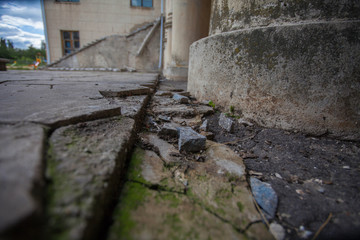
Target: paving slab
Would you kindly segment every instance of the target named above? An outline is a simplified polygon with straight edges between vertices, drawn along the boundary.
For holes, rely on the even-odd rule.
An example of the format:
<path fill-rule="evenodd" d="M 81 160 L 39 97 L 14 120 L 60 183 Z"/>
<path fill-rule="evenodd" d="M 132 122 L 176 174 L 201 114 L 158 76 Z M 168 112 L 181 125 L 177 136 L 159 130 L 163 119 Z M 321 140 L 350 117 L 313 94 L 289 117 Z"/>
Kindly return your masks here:
<path fill-rule="evenodd" d="M 0 74 L 0 165 L 0 220 L 0 238 L 12 228 L 11 234 L 25 232 L 22 224 L 25 220 L 31 222 L 38 213 L 43 221 L 46 217 L 42 211 L 45 207 L 41 200 L 51 201 L 50 208 L 47 204 L 46 212 L 54 215 L 49 222 L 50 229 L 49 238 L 54 237 L 51 224 L 66 216 L 71 216 L 65 221 L 65 226 L 72 221 L 79 223 L 76 227 L 62 229 L 63 225 L 57 225 L 63 234 L 69 234 L 69 239 L 89 238 L 87 234 L 92 233 L 89 229 L 98 230 L 101 224 L 97 222 L 103 214 L 93 210 L 93 203 L 98 203 L 108 207 L 106 200 L 98 197 L 108 195 L 114 187 L 110 180 L 114 172 L 120 173 L 116 160 L 125 161 L 124 148 L 127 152 L 132 145 L 134 136 L 133 130 L 141 121 L 141 115 L 153 89 L 157 83 L 157 74 L 97 72 L 29 71 L 9 71 Z M 63 127 L 71 124 L 81 124 L 73 128 L 84 134 L 81 130 L 87 129 L 86 134 L 93 134 L 90 140 L 85 135 L 73 136 L 73 146 L 78 144 L 85 149 L 67 149 L 54 151 L 54 158 L 45 157 L 47 137 L 55 130 L 55 136 Z M 48 175 L 49 185 L 42 185 L 46 171 L 51 173 L 51 169 L 63 160 L 64 155 L 69 154 L 68 160 L 72 159 L 72 167 L 77 166 L 76 172 L 72 172 L 68 169 L 69 165 L 63 164 L 59 171 Z M 56 204 L 63 201 L 56 196 L 66 193 L 68 202 L 60 207 Z M 77 195 L 80 188 L 86 196 L 87 191 L 91 190 L 92 195 L 85 200 L 83 194 Z M 73 203 L 72 197 L 83 200 L 81 207 Z M 58 188 L 51 198 L 45 197 L 45 193 Z M 85 166 L 75 165 L 85 158 L 87 161 L 82 162 Z M 67 180 L 56 177 L 66 175 Z M 33 232 L 43 232 L 34 227 Z M 59 184 L 69 187 L 65 190 Z M 96 142 L 97 146 L 92 146 L 92 141 Z M 121 117 L 118 121 L 112 117 Z M 50 161 L 57 158 L 56 163 Z M 97 119 L 112 119 L 107 121 Z M 104 161 L 99 164 L 95 161 Z M 37 238 L 29 235 L 28 238 Z M 86 167 L 86 162 L 91 165 Z M 107 155 L 108 161 L 104 159 Z M 125 91 L 125 95 L 120 94 Z M 66 147 L 71 148 L 71 144 Z M 89 172 L 84 173 L 85 169 Z"/>
<path fill-rule="evenodd" d="M 0 122 L 5 123 L 14 123 L 24 121 L 34 122 L 54 126 L 59 126 L 82 121 L 91 118 L 96 118 L 116 116 L 121 114 L 121 105 L 119 101 L 112 101 L 112 97 L 121 92 L 127 91 L 130 96 L 132 90 L 138 94 L 141 88 L 141 93 L 147 95 L 149 90 L 141 85 L 156 85 L 157 74 L 131 74 L 109 73 L 64 72 L 48 71 L 31 71 L 27 74 L 9 71 L 7 74 L 0 74 L 1 81 L 5 81 L 0 86 L 0 100 L 2 107 L 0 110 Z"/>
<path fill-rule="evenodd" d="M 56 239 L 60 237 L 64 239 L 83 239 L 96 238 L 96 234 L 100 231 L 107 207 L 117 192 L 121 175 L 125 165 L 126 155 L 131 149 L 134 137 L 135 120 L 124 117 L 115 117 L 113 118 L 103 119 L 90 122 L 86 122 L 57 129 L 51 136 L 47 162 L 48 167 L 47 172 L 47 177 L 51 183 L 48 188 L 48 201 L 47 211 L 49 215 L 49 238 Z"/>
<path fill-rule="evenodd" d="M 44 127 L 39 125 L 31 124 L 5 125 L 1 124 L 0 127 L 0 212 L 0 232 L 26 220 L 28 218 L 41 210 L 40 203 L 41 196 L 35 196 L 33 193 L 35 187 L 42 184 L 43 153 L 44 149 L 44 144 L 46 136 Z"/>

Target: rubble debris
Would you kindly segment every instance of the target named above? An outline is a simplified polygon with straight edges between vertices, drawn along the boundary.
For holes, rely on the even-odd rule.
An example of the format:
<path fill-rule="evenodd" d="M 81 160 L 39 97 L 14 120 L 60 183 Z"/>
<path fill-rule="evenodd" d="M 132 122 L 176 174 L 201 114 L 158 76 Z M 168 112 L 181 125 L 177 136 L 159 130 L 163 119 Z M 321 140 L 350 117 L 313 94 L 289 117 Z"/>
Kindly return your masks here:
<path fill-rule="evenodd" d="M 192 128 L 188 127 L 180 127 L 182 128 L 178 128 L 179 134 L 179 139 L 178 143 L 179 147 L 179 151 L 194 152 L 198 152 L 205 149 L 206 139 L 206 137 L 197 133 Z"/>
<path fill-rule="evenodd" d="M 152 146 L 154 150 L 158 153 L 162 160 L 168 165 L 173 165 L 181 162 L 181 158 L 179 155 L 179 151 L 172 145 L 165 141 L 161 139 L 155 134 L 151 134 L 147 133 L 148 134 L 141 134 L 140 137 L 141 141 L 147 145 L 148 145 Z"/>
<path fill-rule="evenodd" d="M 256 201 L 259 205 L 270 217 L 270 218 L 274 218 L 275 216 L 277 206 L 278 202 L 278 198 L 275 192 L 269 183 L 266 183 L 261 181 L 254 177 L 250 177 L 250 185 L 254 196 Z"/>
<path fill-rule="evenodd" d="M 146 95 L 150 93 L 151 92 L 150 88 L 138 86 L 138 87 L 130 89 L 118 90 L 109 89 L 105 90 L 99 90 L 99 93 L 105 97 L 111 98 L 112 97 L 125 97 L 139 95 Z"/>
<path fill-rule="evenodd" d="M 244 118 L 240 118 L 239 120 L 238 118 L 238 123 L 244 125 L 245 126 L 249 126 L 251 127 L 255 124 L 253 124 L 249 121 L 248 121 L 245 119 Z"/>
<path fill-rule="evenodd" d="M 208 124 L 208 120 L 205 120 L 201 125 L 199 128 L 200 132 L 201 131 L 207 132 L 209 127 Z"/>
<path fill-rule="evenodd" d="M 204 136 L 209 140 L 213 140 L 215 136 L 214 133 L 210 132 L 206 132 L 203 131 L 199 133 Z"/>
<path fill-rule="evenodd" d="M 169 91 L 157 91 L 155 94 L 155 96 L 168 96 L 172 97 L 173 95 L 173 93 Z"/>
<path fill-rule="evenodd" d="M 121 72 L 134 72 L 138 71 L 134 68 L 128 66 L 125 66 L 119 70 L 121 70 Z"/>
<path fill-rule="evenodd" d="M 166 122 L 170 122 L 171 121 L 171 117 L 162 115 L 158 115 L 158 119 L 159 119 Z"/>
<path fill-rule="evenodd" d="M 189 98 L 178 94 L 174 94 L 173 97 L 174 100 L 182 104 L 186 104 L 189 103 Z"/>
<path fill-rule="evenodd" d="M 226 116 L 224 113 L 221 113 L 219 120 L 219 126 L 228 132 L 231 133 L 234 131 L 234 121 L 231 119 L 227 117 Z"/>
<path fill-rule="evenodd" d="M 164 123 L 164 124 L 161 129 L 158 133 L 158 136 L 162 138 L 177 138 L 178 136 L 178 131 L 176 127 L 171 123 Z"/>
<path fill-rule="evenodd" d="M 271 233 L 272 233 L 276 240 L 283 240 L 285 237 L 285 231 L 283 227 L 279 224 L 275 222 L 274 222 L 270 224 L 270 228 L 269 229 Z"/>

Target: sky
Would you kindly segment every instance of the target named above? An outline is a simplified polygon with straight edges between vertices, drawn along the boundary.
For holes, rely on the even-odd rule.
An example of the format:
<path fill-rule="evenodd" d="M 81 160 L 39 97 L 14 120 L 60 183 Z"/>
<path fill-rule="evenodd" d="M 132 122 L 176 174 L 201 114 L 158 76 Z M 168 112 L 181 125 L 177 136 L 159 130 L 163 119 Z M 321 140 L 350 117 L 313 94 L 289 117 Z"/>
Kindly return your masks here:
<path fill-rule="evenodd" d="M 14 43 L 14 47 L 17 48 L 25 49 L 32 44 L 35 48 L 40 48 L 42 40 L 45 40 L 44 33 L 44 28 L 42 18 L 41 8 L 40 4 L 40 0 L 0 0 L 0 37 L 5 38 L 10 40 Z"/>

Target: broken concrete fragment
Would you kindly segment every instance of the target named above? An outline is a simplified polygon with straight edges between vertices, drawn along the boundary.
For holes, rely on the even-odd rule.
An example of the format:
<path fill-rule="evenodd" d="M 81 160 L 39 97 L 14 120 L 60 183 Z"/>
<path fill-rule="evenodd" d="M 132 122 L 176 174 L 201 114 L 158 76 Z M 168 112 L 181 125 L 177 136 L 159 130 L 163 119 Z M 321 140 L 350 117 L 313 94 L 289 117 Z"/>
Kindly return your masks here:
<path fill-rule="evenodd" d="M 181 158 L 179 156 L 179 151 L 172 145 L 165 141 L 161 139 L 156 135 L 151 133 L 144 133 L 140 135 L 140 137 L 141 141 L 146 144 L 152 146 L 154 149 L 154 151 L 158 152 L 162 160 L 168 165 L 172 165 L 177 164 L 181 162 Z"/>
<path fill-rule="evenodd" d="M 171 172 L 169 171 L 167 172 L 163 171 L 164 166 L 163 162 L 160 158 L 155 152 L 147 150 L 146 151 L 139 149 L 135 149 L 135 153 L 139 154 L 139 151 L 144 151 L 144 155 L 142 159 L 142 163 L 141 165 L 142 171 L 141 173 L 143 178 L 148 182 L 152 184 L 160 184 L 161 180 L 172 177 L 171 176 Z"/>
<path fill-rule="evenodd" d="M 172 97 L 173 95 L 173 93 L 169 91 L 157 91 L 155 94 L 155 96 L 168 96 Z"/>
<path fill-rule="evenodd" d="M 277 206 L 278 202 L 278 198 L 275 192 L 269 183 L 266 183 L 261 181 L 254 177 L 250 177 L 250 184 L 254 197 L 256 201 L 259 205 L 270 217 L 270 218 L 274 218 L 275 216 Z"/>
<path fill-rule="evenodd" d="M 158 133 L 159 136 L 163 138 L 177 138 L 178 136 L 178 131 L 176 127 L 178 127 L 173 124 L 169 123 L 164 123 L 164 124 L 161 129 Z"/>
<path fill-rule="evenodd" d="M 285 237 L 285 231 L 283 227 L 279 224 L 275 222 L 274 222 L 270 224 L 270 228 L 269 229 L 271 233 L 272 233 L 276 240 L 283 240 Z"/>
<path fill-rule="evenodd" d="M 158 118 L 163 121 L 168 122 L 172 121 L 171 120 L 171 117 L 162 115 L 159 115 Z"/>
<path fill-rule="evenodd" d="M 153 107 L 153 110 L 154 114 L 159 114 L 171 116 L 175 116 L 190 117 L 195 116 L 196 113 L 194 109 L 191 107 L 190 106 L 177 104 L 178 105 L 172 105 L 168 106 L 164 105 L 158 105 Z"/>
<path fill-rule="evenodd" d="M 194 107 L 196 113 L 198 113 L 198 114 L 206 116 L 214 113 L 214 109 L 212 107 L 203 105 L 199 105 Z"/>
<path fill-rule="evenodd" d="M 179 124 L 184 125 L 191 127 L 197 126 L 200 125 L 201 121 L 201 119 L 200 115 L 195 116 L 197 117 L 189 118 L 185 118 L 175 117 L 174 116 L 173 121 Z"/>
<path fill-rule="evenodd" d="M 216 173 L 219 175 L 227 175 L 231 177 L 235 177 L 242 180 L 245 180 L 245 166 L 242 159 L 234 152 L 230 148 L 223 144 L 219 144 L 211 141 L 207 141 L 206 146 L 206 159 L 213 161 L 217 167 Z"/>
<path fill-rule="evenodd" d="M 199 133 L 204 136 L 209 140 L 213 140 L 215 136 L 214 133 L 210 132 L 206 132 L 203 131 Z"/>
<path fill-rule="evenodd" d="M 255 124 L 253 124 L 249 121 L 245 120 L 247 119 L 241 118 L 239 120 L 238 118 L 238 123 L 243 125 L 246 126 L 250 126 L 250 127 L 254 125 Z"/>
<path fill-rule="evenodd" d="M 45 138 L 45 132 L 42 126 L 33 124 L 22 124 L 18 125 L 0 125 L 0 202 L 0 233 L 10 228 L 16 229 L 15 226 L 30 217 L 34 217 L 41 210 L 40 205 L 40 199 L 37 199 L 31 192 L 37 187 L 41 186 L 42 179 L 43 153 Z M 35 190 L 39 192 L 40 188 Z"/>
<path fill-rule="evenodd" d="M 221 113 L 219 119 L 219 126 L 228 132 L 230 132 L 230 133 L 234 131 L 234 121 L 231 119 L 227 117 L 226 116 L 224 113 Z"/>
<path fill-rule="evenodd" d="M 127 154 L 130 150 L 135 136 L 133 130 L 135 126 L 134 120 L 126 117 L 116 117 L 112 118 L 77 124 L 57 129 L 52 135 L 50 139 L 50 148 L 48 152 L 47 167 L 47 176 L 50 180 L 47 211 L 51 220 L 48 224 L 49 231 L 52 239 L 56 239 L 60 236 L 65 239 L 85 239 L 96 234 L 102 226 L 102 222 L 110 204 L 113 194 L 116 194 L 119 184 L 119 175 L 123 174 Z M 97 212 L 96 209 L 103 209 Z"/>
<path fill-rule="evenodd" d="M 187 104 L 189 102 L 189 98 L 178 94 L 174 94 L 173 97 L 174 100 L 182 104 Z"/>
<path fill-rule="evenodd" d="M 105 97 L 125 97 L 137 95 L 146 95 L 151 93 L 151 92 L 150 88 L 146 87 L 139 86 L 137 87 L 133 87 L 126 89 L 127 88 L 123 89 L 116 90 L 112 89 L 104 90 L 99 90 L 100 94 L 104 96 Z"/>
<path fill-rule="evenodd" d="M 188 127 L 180 127 L 182 128 L 178 128 L 179 134 L 179 139 L 178 143 L 179 147 L 179 151 L 194 152 L 198 152 L 205 149 L 206 139 L 207 138 L 203 136 L 194 131 L 192 128 Z"/>
<path fill-rule="evenodd" d="M 121 68 L 121 72 L 135 72 L 138 71 L 134 68 L 127 66 L 123 66 L 125 67 Z"/>
<path fill-rule="evenodd" d="M 179 92 L 178 94 L 186 97 L 190 97 L 191 96 L 189 92 Z"/>
<path fill-rule="evenodd" d="M 208 120 L 205 120 L 201 125 L 199 128 L 200 132 L 201 131 L 207 132 L 208 130 Z"/>

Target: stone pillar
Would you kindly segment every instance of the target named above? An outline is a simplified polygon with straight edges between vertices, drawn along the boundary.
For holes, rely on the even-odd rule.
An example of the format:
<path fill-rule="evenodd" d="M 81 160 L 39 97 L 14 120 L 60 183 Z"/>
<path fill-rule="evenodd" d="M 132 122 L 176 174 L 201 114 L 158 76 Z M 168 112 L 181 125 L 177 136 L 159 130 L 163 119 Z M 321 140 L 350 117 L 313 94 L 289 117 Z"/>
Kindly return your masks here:
<path fill-rule="evenodd" d="M 192 43 L 204 37 L 208 36 L 211 5 L 211 0 L 178 0 L 174 1 L 171 1 L 172 6 L 166 6 L 172 9 L 172 14 L 167 13 L 167 20 L 171 15 L 172 22 L 172 26 L 166 30 L 167 38 L 165 58 L 165 64 L 164 75 L 169 79 L 178 80 L 176 79 L 186 80 L 187 78 L 189 55 L 189 48 Z"/>

